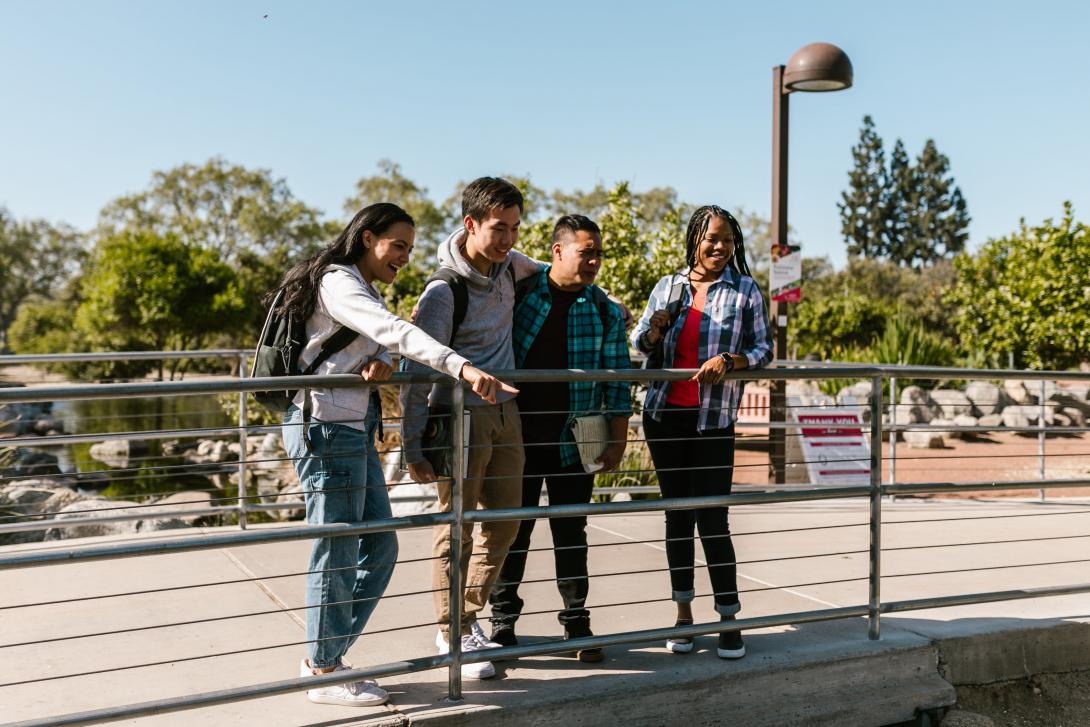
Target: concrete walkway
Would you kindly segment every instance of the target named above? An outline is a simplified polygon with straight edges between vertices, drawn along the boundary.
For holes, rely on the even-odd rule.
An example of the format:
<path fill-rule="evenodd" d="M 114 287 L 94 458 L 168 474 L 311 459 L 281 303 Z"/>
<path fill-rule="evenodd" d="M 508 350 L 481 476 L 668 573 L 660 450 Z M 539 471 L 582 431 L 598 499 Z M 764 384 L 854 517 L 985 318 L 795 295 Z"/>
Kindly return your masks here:
<path fill-rule="evenodd" d="M 1090 665 L 1082 621 L 1090 612 L 1090 594 L 950 608 L 883 617 L 882 641 L 868 642 L 865 620 L 856 619 L 746 632 L 747 658 L 729 663 L 714 656 L 714 637 L 699 637 L 694 654 L 670 655 L 660 642 L 608 648 L 606 662 L 589 666 L 561 656 L 532 657 L 502 664 L 497 679 L 465 683 L 465 702 L 445 704 L 446 670 L 381 679 L 393 698 L 386 708 L 358 709 L 313 705 L 298 693 L 131 721 L 135 724 L 191 725 L 490 724 L 610 724 L 821 723 L 849 718 L 853 724 L 888 724 L 911 718 L 916 709 L 951 704 L 954 684 L 995 680 L 997 674 Z M 301 610 L 304 581 L 296 573 L 305 569 L 308 542 L 291 543 L 5 571 L 0 578 L 0 685 L 0 721 L 9 722 L 296 677 L 304 649 Z M 1085 582 L 1090 538 L 1090 502 L 1064 500 L 1041 503 L 1007 500 L 991 502 L 902 500 L 884 507 L 883 601 Z M 849 501 L 734 507 L 731 516 L 738 554 L 744 618 L 865 604 L 867 597 L 867 502 Z M 666 572 L 661 514 L 593 517 L 590 525 L 593 625 L 597 634 L 670 626 L 674 619 Z M 429 532 L 416 530 L 401 534 L 401 565 L 366 631 L 348 656 L 359 667 L 434 654 L 429 568 Z M 525 642 L 560 636 L 548 527 L 536 528 L 528 572 L 523 594 L 531 611 L 518 625 Z M 240 580 L 240 583 L 68 602 L 72 598 Z M 64 637 L 204 619 L 221 620 L 73 639 Z M 12 547 L 2 552 L 83 545 L 91 540 Z M 697 619 L 715 620 L 709 597 L 695 603 Z M 698 571 L 697 594 L 710 592 L 705 569 Z M 186 537 L 176 530 L 151 537 Z M 1048 633 L 1060 640 L 1046 648 Z"/>

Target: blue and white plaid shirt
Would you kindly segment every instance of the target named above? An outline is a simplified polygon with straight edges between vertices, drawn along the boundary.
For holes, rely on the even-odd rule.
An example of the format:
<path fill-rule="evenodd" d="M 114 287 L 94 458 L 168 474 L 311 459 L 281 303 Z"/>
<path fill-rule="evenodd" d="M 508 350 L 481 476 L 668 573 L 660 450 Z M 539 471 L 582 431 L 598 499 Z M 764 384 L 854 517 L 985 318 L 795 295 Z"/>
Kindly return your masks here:
<path fill-rule="evenodd" d="M 772 360 L 772 340 L 763 296 L 758 285 L 751 277 L 742 275 L 728 266 L 720 277 L 708 289 L 699 333 L 698 360 L 700 364 L 721 353 L 741 354 L 747 358 L 749 368 L 761 368 Z M 651 293 L 648 303 L 630 338 L 634 348 L 647 352 L 641 345 L 641 339 L 650 327 L 650 319 L 654 312 L 666 308 L 668 295 L 677 281 L 683 283 L 680 313 L 664 337 L 664 366 L 670 367 L 674 359 L 677 341 L 692 303 L 691 289 L 686 270 L 661 278 Z M 720 385 L 699 385 L 701 407 L 697 430 L 725 428 L 735 422 L 744 382 L 729 380 Z M 645 400 L 645 409 L 655 420 L 659 420 L 667 398 L 670 382 L 659 381 L 650 384 Z"/>

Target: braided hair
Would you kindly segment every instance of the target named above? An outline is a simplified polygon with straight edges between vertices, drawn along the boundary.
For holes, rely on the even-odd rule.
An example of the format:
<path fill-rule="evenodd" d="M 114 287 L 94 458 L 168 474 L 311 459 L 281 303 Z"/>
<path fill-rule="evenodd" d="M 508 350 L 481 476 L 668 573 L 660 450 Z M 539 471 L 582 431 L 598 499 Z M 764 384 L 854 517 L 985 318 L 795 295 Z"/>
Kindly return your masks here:
<path fill-rule="evenodd" d="M 708 228 L 710 219 L 714 217 L 726 220 L 731 229 L 734 246 L 734 253 L 729 263 L 738 273 L 752 277 L 746 258 L 742 231 L 738 222 L 734 216 L 726 210 L 716 205 L 706 205 L 699 208 L 693 213 L 688 224 L 686 235 L 686 259 L 690 272 L 695 266 L 698 246 L 706 233 Z"/>

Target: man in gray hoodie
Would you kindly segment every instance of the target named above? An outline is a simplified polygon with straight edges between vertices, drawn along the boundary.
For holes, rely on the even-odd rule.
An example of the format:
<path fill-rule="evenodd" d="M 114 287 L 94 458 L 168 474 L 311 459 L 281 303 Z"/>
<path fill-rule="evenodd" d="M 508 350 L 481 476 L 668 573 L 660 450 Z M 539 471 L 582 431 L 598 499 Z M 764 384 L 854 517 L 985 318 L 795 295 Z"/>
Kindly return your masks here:
<path fill-rule="evenodd" d="M 465 292 L 464 311 L 456 311 L 456 291 L 450 282 L 432 279 L 418 302 L 415 322 L 418 327 L 486 370 L 513 369 L 512 320 L 516 279 L 538 272 L 541 264 L 513 251 L 523 208 L 522 193 L 508 181 L 485 176 L 469 184 L 462 195 L 463 228 L 452 234 L 439 250 L 440 266 L 456 273 Z M 498 391 L 493 405 L 467 391 L 465 401 L 470 416 L 467 472 L 463 486 L 463 509 L 520 507 L 524 457 L 520 416 L 513 394 Z M 465 587 L 460 638 L 463 653 L 496 646 L 477 624 L 477 615 L 484 606 L 520 524 L 516 521 L 482 523 L 480 537 L 474 547 L 472 523 L 464 527 L 459 562 L 468 569 L 463 572 Z M 450 406 L 450 387 L 443 385 L 427 386 L 405 386 L 401 396 L 403 415 L 403 448 L 410 475 L 420 483 L 437 479 L 420 446 L 429 407 Z M 435 642 L 441 654 L 449 649 L 450 528 L 443 524 L 434 528 L 432 581 L 439 631 Z M 488 678 L 496 673 L 488 661 L 463 665 L 463 677 Z M 445 477 L 437 482 L 440 511 L 451 510 L 451 481 Z M 409 360 L 406 371 L 429 372 L 427 368 Z"/>

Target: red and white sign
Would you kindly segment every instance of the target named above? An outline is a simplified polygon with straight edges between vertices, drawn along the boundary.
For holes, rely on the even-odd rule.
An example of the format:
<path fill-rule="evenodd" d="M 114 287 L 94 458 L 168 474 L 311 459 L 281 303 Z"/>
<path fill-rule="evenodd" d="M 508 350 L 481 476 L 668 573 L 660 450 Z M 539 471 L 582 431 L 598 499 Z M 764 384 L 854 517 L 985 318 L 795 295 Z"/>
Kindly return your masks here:
<path fill-rule="evenodd" d="M 790 406 L 791 419 L 799 425 L 803 457 L 806 463 L 811 484 L 845 486 L 869 485 L 871 475 L 869 441 L 864 432 L 861 407 L 824 407 L 813 409 Z"/>

